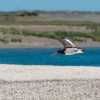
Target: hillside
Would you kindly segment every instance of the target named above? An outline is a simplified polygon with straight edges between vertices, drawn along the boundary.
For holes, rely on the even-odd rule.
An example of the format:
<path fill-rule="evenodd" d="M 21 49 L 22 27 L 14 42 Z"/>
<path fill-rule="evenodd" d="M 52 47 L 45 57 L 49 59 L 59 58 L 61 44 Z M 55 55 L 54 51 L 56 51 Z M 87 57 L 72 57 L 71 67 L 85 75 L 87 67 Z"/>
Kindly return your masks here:
<path fill-rule="evenodd" d="M 78 24 L 80 21 L 82 25 L 83 22 L 83 24 L 87 22 L 87 24 L 90 22 L 96 23 L 100 23 L 100 12 L 82 12 L 74 11 L 76 12 L 72 11 L 74 12 L 68 11 L 57 11 L 51 12 L 53 11 L 49 12 L 51 11 L 48 12 L 44 11 L 35 11 L 31 12 L 25 11 L 18 11 L 16 12 L 0 12 L 0 23 L 7 24 L 7 23 L 10 24 L 8 23 L 24 24 L 71 24 L 68 22 L 73 22 L 76 24 Z"/>
<path fill-rule="evenodd" d="M 98 44 L 100 43 L 92 43 L 95 42 L 99 42 L 100 40 L 100 12 L 82 12 L 74 11 L 76 12 L 62 11 L 56 11 L 52 12 L 40 11 L 27 12 L 29 11 L 18 11 L 16 12 L 0 12 L 0 45 L 2 45 L 2 46 L 6 44 L 7 47 L 10 47 L 7 45 L 16 45 L 16 44 L 26 47 L 29 45 L 31 45 L 31 47 L 34 47 L 36 43 L 39 48 L 41 41 L 37 43 L 38 42 L 34 42 L 34 37 L 43 37 L 55 39 L 61 39 L 65 37 L 71 38 L 74 41 L 79 43 L 81 42 L 85 45 L 83 45 L 84 47 L 87 42 L 89 47 L 90 45 L 90 43 L 94 46 L 98 47 L 99 45 Z M 49 44 L 44 44 L 42 47 L 47 46 Z M 55 44 L 56 47 L 57 43 L 57 41 Z M 27 42 L 30 40 L 31 40 L 31 42 Z M 52 42 L 49 43 L 52 45 Z M 44 41 L 43 43 L 45 43 Z M 51 45 L 50 47 L 52 47 Z M 45 42 L 45 39 L 44 40 Z"/>

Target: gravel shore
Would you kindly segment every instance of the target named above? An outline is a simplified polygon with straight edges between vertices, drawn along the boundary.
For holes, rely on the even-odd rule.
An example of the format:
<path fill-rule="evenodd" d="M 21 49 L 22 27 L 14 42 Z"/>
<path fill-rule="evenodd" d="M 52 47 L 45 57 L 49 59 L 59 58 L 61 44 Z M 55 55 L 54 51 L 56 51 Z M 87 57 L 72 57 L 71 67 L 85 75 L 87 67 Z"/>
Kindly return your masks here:
<path fill-rule="evenodd" d="M 4 81 L 0 81 L 0 100 L 100 100 L 100 80 L 98 79 L 87 79 L 89 80 L 83 79 L 69 79 L 71 80 L 65 79 L 67 80 L 46 80 L 28 81 L 24 81 L 20 82 L 20 81 L 11 82 Z"/>
<path fill-rule="evenodd" d="M 0 65 L 0 100 L 100 100 L 100 68 L 91 67 L 81 66 L 80 68 L 77 66 L 73 67 L 69 66 L 67 66 L 67 68 L 59 66 L 37 66 L 31 65 L 33 66 L 17 65 Z"/>

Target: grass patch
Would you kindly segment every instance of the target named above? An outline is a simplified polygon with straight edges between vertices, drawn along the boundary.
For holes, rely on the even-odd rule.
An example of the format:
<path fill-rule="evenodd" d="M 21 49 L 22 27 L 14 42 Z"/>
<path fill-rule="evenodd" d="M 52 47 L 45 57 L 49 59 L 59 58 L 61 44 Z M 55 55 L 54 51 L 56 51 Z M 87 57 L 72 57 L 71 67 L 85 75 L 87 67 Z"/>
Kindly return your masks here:
<path fill-rule="evenodd" d="M 93 40 L 94 41 L 100 41 L 100 32 L 87 32 L 89 33 L 81 32 L 34 32 L 22 31 L 12 28 L 8 29 L 0 28 L 0 33 L 3 35 L 7 35 L 5 34 L 10 35 L 18 35 L 29 36 L 33 36 L 44 37 L 56 39 L 61 39 L 66 37 L 70 38 L 75 41 L 82 41 L 82 39 L 85 39 L 83 38 L 88 39 L 89 38 Z M 11 41 L 15 41 L 17 40 L 13 40 Z"/>
<path fill-rule="evenodd" d="M 72 39 L 76 41 L 81 41 L 83 37 L 84 38 L 89 38 L 93 40 L 94 41 L 100 41 L 100 33 L 99 32 L 87 33 L 73 32 L 34 32 L 30 33 L 26 32 L 21 33 L 25 36 L 29 36 L 27 35 L 33 36 L 44 37 L 56 39 L 61 39 L 67 37 Z"/>

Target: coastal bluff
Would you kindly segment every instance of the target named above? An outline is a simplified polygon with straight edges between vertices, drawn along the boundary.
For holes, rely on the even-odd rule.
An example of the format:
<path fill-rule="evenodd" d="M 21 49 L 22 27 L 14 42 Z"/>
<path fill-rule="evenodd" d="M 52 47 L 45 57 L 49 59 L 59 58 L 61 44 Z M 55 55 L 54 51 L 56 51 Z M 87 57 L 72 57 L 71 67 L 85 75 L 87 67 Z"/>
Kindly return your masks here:
<path fill-rule="evenodd" d="M 70 67 L 52 66 L 38 66 L 32 65 L 28 66 L 24 65 L 0 65 L 0 100 L 100 100 L 100 70 L 99 68 L 91 67 L 85 67 L 85 66 L 78 68 L 77 66 L 73 67 L 69 66 Z"/>

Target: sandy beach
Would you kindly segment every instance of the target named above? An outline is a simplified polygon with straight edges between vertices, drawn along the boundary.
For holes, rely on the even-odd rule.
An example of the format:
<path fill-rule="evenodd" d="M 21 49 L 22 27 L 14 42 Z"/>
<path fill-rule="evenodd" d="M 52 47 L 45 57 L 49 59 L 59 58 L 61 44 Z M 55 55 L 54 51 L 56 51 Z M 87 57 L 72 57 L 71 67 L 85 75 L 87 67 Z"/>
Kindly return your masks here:
<path fill-rule="evenodd" d="M 84 79 L 95 79 L 93 78 L 97 79 L 100 78 L 100 68 L 81 66 L 80 67 L 76 66 L 72 67 L 74 66 L 65 67 L 57 66 L 53 66 L 47 65 L 49 66 L 43 65 L 0 65 L 0 75 L 1 73 L 0 78 L 1 80 L 10 81 L 23 81 L 38 80 L 47 80 L 52 79 L 50 80 L 57 79 L 81 79 L 79 78 Z"/>
<path fill-rule="evenodd" d="M 72 66 L 63 67 L 59 66 L 40 66 L 30 65 L 32 66 L 24 65 L 0 65 L 0 100 L 62 100 L 100 100 L 100 68 L 95 67 L 91 66 L 92 67 L 80 66 L 81 67 L 76 66 L 72 67 Z"/>

